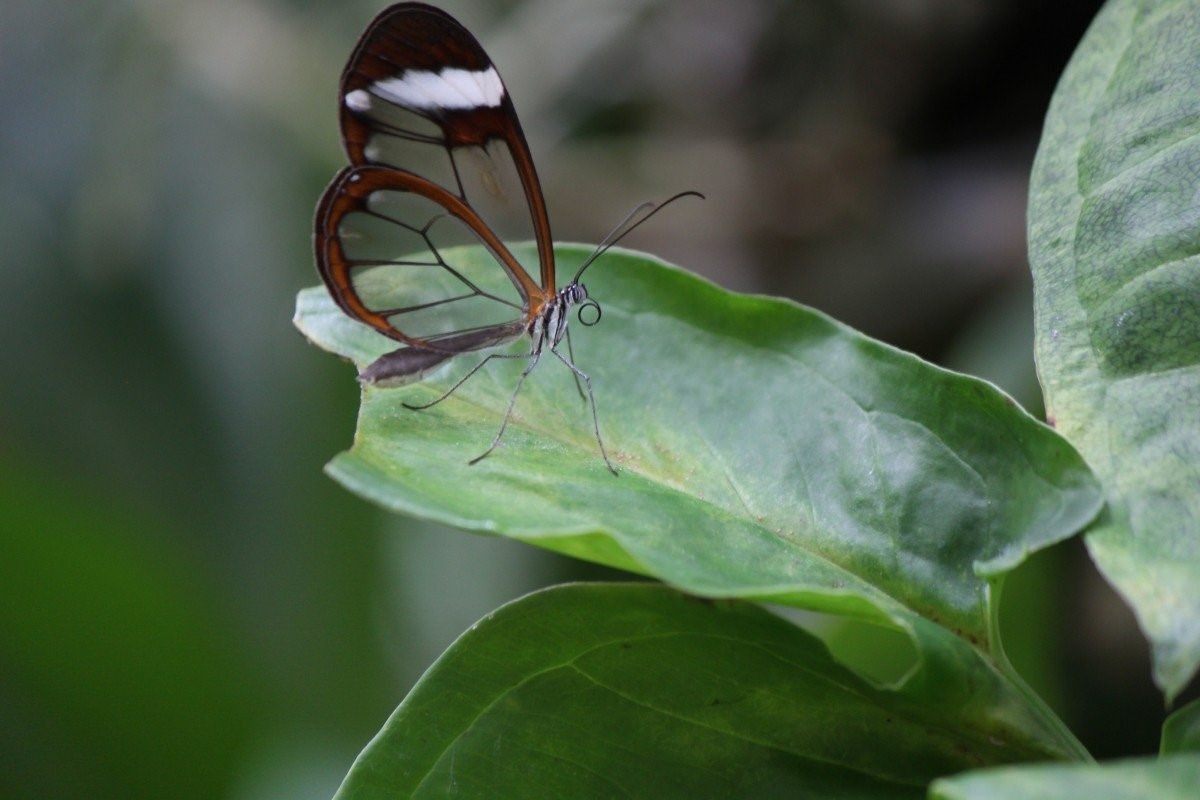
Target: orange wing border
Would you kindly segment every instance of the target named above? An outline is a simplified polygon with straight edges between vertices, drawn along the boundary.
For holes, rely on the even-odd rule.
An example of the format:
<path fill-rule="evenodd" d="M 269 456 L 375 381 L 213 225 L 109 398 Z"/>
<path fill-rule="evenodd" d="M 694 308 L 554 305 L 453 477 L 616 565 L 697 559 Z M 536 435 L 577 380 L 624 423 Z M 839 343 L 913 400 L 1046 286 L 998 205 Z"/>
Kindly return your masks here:
<path fill-rule="evenodd" d="M 523 301 L 521 310 L 526 324 L 538 314 L 550 295 L 534 281 L 504 244 L 467 203 L 438 184 L 413 173 L 392 167 L 362 166 L 345 168 L 336 175 L 323 194 L 317 206 L 314 222 L 314 248 L 318 270 L 336 303 L 344 312 L 390 338 L 412 346 L 440 349 L 429 337 L 423 338 L 408 335 L 393 325 L 386 314 L 368 308 L 353 285 L 351 273 L 359 264 L 347 256 L 339 232 L 341 221 L 351 213 L 374 213 L 368 207 L 369 198 L 376 192 L 387 191 L 409 192 L 431 201 L 468 226 L 507 274 Z M 499 299 L 472 286 L 478 295 Z M 389 220 L 421 233 L 425 234 L 401 221 Z"/>

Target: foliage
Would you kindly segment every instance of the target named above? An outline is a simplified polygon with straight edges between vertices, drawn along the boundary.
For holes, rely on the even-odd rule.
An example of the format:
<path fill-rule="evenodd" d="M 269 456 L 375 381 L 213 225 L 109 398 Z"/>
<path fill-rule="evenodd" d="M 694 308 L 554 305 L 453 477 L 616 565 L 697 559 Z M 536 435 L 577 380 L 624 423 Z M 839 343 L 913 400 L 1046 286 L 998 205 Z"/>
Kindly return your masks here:
<path fill-rule="evenodd" d="M 1156 680 L 1170 698 L 1184 687 L 1200 666 L 1200 431 L 1200 233 L 1196 177 L 1200 170 L 1200 14 L 1193 3 L 1117 0 L 1106 5 L 1073 58 L 1056 92 L 1033 173 L 1029 212 L 1030 255 L 1036 285 L 1037 357 L 1049 415 L 1060 431 L 1078 446 L 1105 484 L 1109 501 L 1107 517 L 1086 538 L 1097 566 L 1130 603 L 1153 646 Z"/>
<path fill-rule="evenodd" d="M 1141 800 L 1148 797 L 1157 800 L 1188 800 L 1195 797 L 1196 786 L 1200 784 L 1200 757 L 1192 755 L 1179 755 L 1156 759 L 1133 759 L 1102 765 L 1012 767 L 982 771 L 964 776 L 936 782 L 930 792 L 931 800 L 1055 800 L 1066 797 L 1089 797 L 1113 800 Z"/>
<path fill-rule="evenodd" d="M 1165 754 L 1184 752 L 1200 752 L 1200 700 L 1196 700 L 1181 708 L 1169 716 L 1164 723 L 1161 741 L 1161 752 Z"/>
<path fill-rule="evenodd" d="M 1099 16 L 1058 87 L 1034 171 L 1030 205 L 1030 251 L 1036 283 L 1039 369 L 1056 434 L 987 383 L 930 365 L 788 301 L 733 294 L 644 255 L 614 251 L 589 273 L 589 290 L 605 307 L 604 323 L 575 338 L 576 361 L 593 377 L 604 435 L 622 475 L 606 472 L 569 373 L 549 361 L 525 386 L 503 445 L 476 467 L 466 463 L 491 441 L 521 364 L 494 361 L 446 401 L 420 414 L 402 406 L 435 399 L 471 366 L 465 360 L 412 388 L 364 391 L 354 447 L 331 461 L 328 472 L 349 489 L 392 510 L 513 539 L 660 580 L 670 586 L 572 585 L 530 595 L 484 618 L 435 663 L 350 771 L 339 796 L 627 797 L 831 796 L 932 797 L 1183 796 L 1200 778 L 1193 704 L 1167 720 L 1161 758 L 1098 765 L 1009 666 L 998 634 L 997 607 L 1004 576 L 1028 556 L 1089 526 L 1089 552 L 1134 607 L 1155 648 L 1155 675 L 1170 698 L 1180 691 L 1200 663 L 1200 566 L 1200 430 L 1195 405 L 1200 336 L 1200 272 L 1195 265 L 1196 87 L 1200 13 L 1186 3 L 1113 0 Z M 813 633 L 755 606 L 756 601 L 796 608 L 901 632 L 913 655 L 909 668 L 886 678 L 862 663 L 840 662 Z M 295 323 L 314 343 L 364 365 L 394 345 L 343 316 L 321 287 L 300 293 Z M 588 251 L 563 245 L 557 255 L 566 274 Z M 1036 767 L 1002 765 L 1048 758 L 1079 763 Z M 464 248 L 450 258 L 475 263 L 488 255 Z"/>
<path fill-rule="evenodd" d="M 920 797 L 931 777 L 980 765 L 1036 756 L 1037 750 L 1021 751 L 969 727 L 945 724 L 946 709 L 907 701 L 897 693 L 875 689 L 833 660 L 818 639 L 752 605 L 733 601 L 705 602 L 648 584 L 573 584 L 537 593 L 495 611 L 454 644 L 414 689 L 359 760 L 339 795 L 347 798 L 454 797 L 790 797 L 846 793 L 874 797 Z"/>

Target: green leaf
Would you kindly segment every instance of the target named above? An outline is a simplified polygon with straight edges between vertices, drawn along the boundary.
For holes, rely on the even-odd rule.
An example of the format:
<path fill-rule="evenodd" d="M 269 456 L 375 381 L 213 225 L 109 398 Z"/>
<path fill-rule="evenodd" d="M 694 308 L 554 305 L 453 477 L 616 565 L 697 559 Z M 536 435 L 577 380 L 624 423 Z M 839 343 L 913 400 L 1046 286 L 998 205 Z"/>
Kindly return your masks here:
<path fill-rule="evenodd" d="M 1094 561 L 1133 608 L 1154 649 L 1155 679 L 1170 698 L 1185 686 L 1200 664 L 1200 523 L 1200 197 L 1196 190 L 1200 164 L 1200 8 L 1193 3 L 1114 0 L 1102 10 L 1075 54 L 1054 96 L 1033 172 L 1029 213 L 1030 252 L 1036 287 L 1037 359 L 1051 421 L 1078 447 L 1104 481 L 1111 512 L 1086 539 Z"/>
<path fill-rule="evenodd" d="M 389 507 L 478 531 L 496 532 L 673 581 L 697 593 L 775 598 L 821 595 L 825 610 L 900 603 L 986 647 L 987 619 L 985 577 L 1000 575 L 1043 546 L 1063 539 L 1091 520 L 1100 505 L 1095 481 L 1072 448 L 983 381 L 941 370 L 788 301 L 733 294 L 641 254 L 614 252 L 592 271 L 592 293 L 604 303 L 604 324 L 576 331 L 577 360 L 594 378 L 602 428 L 623 475 L 615 479 L 603 469 L 588 417 L 565 368 L 550 358 L 525 386 L 503 446 L 476 467 L 466 464 L 493 438 L 521 363 L 494 362 L 443 404 L 418 414 L 401 405 L 436 398 L 469 364 L 409 389 L 366 389 L 354 449 L 331 462 L 330 472 L 350 488 Z M 395 345 L 339 312 L 321 287 L 300 294 L 296 323 L 316 343 L 364 364 Z M 559 248 L 560 271 L 569 272 L 587 250 Z M 479 249 L 454 252 L 459 262 L 491 258 Z"/>
<path fill-rule="evenodd" d="M 929 365 L 788 301 L 730 293 L 648 256 L 613 251 L 589 273 L 589 290 L 605 307 L 602 324 L 574 331 L 576 360 L 593 378 L 603 433 L 622 474 L 614 478 L 599 456 L 587 413 L 565 368 L 549 357 L 524 387 L 503 446 L 475 467 L 466 463 L 484 449 L 497 429 L 521 362 L 495 361 L 441 405 L 417 414 L 401 405 L 433 400 L 475 361 L 471 358 L 419 386 L 365 390 L 354 447 L 331 461 L 329 472 L 351 490 L 392 509 L 480 532 L 497 533 L 565 553 L 659 578 L 696 595 L 769 600 L 898 627 L 912 638 L 920 662 L 906 683 L 913 694 L 955 697 L 966 707 L 992 709 L 997 736 L 1036 736 L 1058 755 L 1081 753 L 1076 742 L 998 672 L 990 631 L 989 582 L 1039 548 L 1063 539 L 1091 520 L 1100 505 L 1099 488 L 1079 456 L 1068 444 L 987 383 Z M 317 344 L 365 364 L 395 345 L 339 312 L 323 287 L 299 295 L 296 325 Z M 557 249 L 560 271 L 568 275 L 589 250 L 572 245 Z M 481 250 L 453 251 L 454 263 L 491 258 Z"/>
<path fill-rule="evenodd" d="M 1134 759 L 1098 765 L 1045 765 L 991 769 L 936 781 L 930 789 L 930 800 L 1054 800 L 1083 797 L 1093 800 L 1194 800 L 1200 781 L 1200 756 L 1189 755 Z"/>
<path fill-rule="evenodd" d="M 692 798 L 839 796 L 871 798 L 921 797 L 930 779 L 953 771 L 1035 757 L 1038 752 L 993 741 L 985 718 L 946 725 L 947 709 L 910 703 L 895 693 L 873 688 L 833 660 L 819 640 L 755 606 L 734 601 L 701 601 L 652 584 L 576 585 L 541 591 L 505 606 L 472 627 L 431 667 L 355 763 L 338 794 L 339 800 L 369 800 L 400 797 L 573 798 L 597 797 Z"/>
<path fill-rule="evenodd" d="M 1161 742 L 1161 752 L 1165 754 L 1190 751 L 1200 752 L 1200 700 L 1195 700 L 1170 715 L 1164 723 Z"/>

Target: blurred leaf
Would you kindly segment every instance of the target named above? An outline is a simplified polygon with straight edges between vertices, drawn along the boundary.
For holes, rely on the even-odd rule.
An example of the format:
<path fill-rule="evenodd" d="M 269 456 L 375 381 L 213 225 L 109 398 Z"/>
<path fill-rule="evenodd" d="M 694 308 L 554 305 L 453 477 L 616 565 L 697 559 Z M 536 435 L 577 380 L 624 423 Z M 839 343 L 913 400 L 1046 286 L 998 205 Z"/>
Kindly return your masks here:
<path fill-rule="evenodd" d="M 983 655 L 990 646 L 987 577 L 999 576 L 1034 550 L 1069 536 L 1092 518 L 1101 502 L 1093 477 L 1070 446 L 984 382 L 938 369 L 787 301 L 733 294 L 646 256 L 620 251 L 590 272 L 590 291 L 605 307 L 604 323 L 575 337 L 577 360 L 593 377 L 603 430 L 622 475 L 609 475 L 596 449 L 589 418 L 564 367 L 551 363 L 526 384 L 503 448 L 475 467 L 466 463 L 491 441 L 521 365 L 504 362 L 472 379 L 449 400 L 424 413 L 407 412 L 400 403 L 431 400 L 450 384 L 449 374 L 404 390 L 366 390 L 354 447 L 331 462 L 329 471 L 347 487 L 387 507 L 472 530 L 500 533 L 561 552 L 654 576 L 696 594 L 769 600 L 894 625 L 912 637 L 922 663 L 910 678 L 910 691 L 955 694 L 964 704 L 994 707 L 997 735 L 1041 738 L 1059 753 L 1079 752 L 1070 736 L 1038 715 Z M 296 324 L 318 344 L 364 364 L 395 345 L 337 310 L 323 287 L 300 293 Z M 559 269 L 566 275 L 589 251 L 578 246 L 558 249 Z M 459 250 L 454 262 L 491 257 L 479 250 Z"/>
<path fill-rule="evenodd" d="M 219 796 L 230 780 L 250 722 L 244 701 L 249 687 L 230 678 L 253 673 L 238 660 L 235 645 L 228 637 L 229 622 L 215 613 L 215 591 L 195 579 L 175 553 L 150 546 L 145 523 L 100 497 L 89 496 L 7 463 L 0 463 L 0 525 L 4 530 L 4 576 L 0 583 L 0 662 L 6 667 L 5 700 L 19 702 L 36 728 L 40 751 L 35 762 L 58 782 L 67 774 L 66 795 L 82 797 L 145 797 L 208 798 Z M 45 776 L 29 775 L 29 785 L 9 787 L 5 796 L 38 796 L 46 789 Z"/>
<path fill-rule="evenodd" d="M 1154 649 L 1154 678 L 1170 698 L 1178 693 L 1200 666 L 1200 463 L 1200 260 L 1200 197 L 1195 190 L 1200 159 L 1200 7 L 1190 3 L 1113 0 L 1099 15 L 1068 67 L 1051 105 L 1033 174 L 1029 214 L 1030 253 L 1036 284 L 1038 362 L 1050 419 L 1080 449 L 1104 480 L 1111 511 L 1087 539 L 1092 558 L 1133 608 Z"/>
<path fill-rule="evenodd" d="M 1188 751 L 1195 751 L 1200 752 L 1200 700 L 1195 700 L 1174 712 L 1168 717 L 1163 726 L 1161 746 L 1161 752 L 1165 754 Z"/>
<path fill-rule="evenodd" d="M 833 660 L 818 639 L 748 603 L 700 601 L 654 585 L 575 584 L 539 592 L 503 607 L 473 626 L 428 671 L 354 765 L 337 797 L 343 800 L 404 797 L 594 797 L 697 798 L 838 796 L 869 797 L 921 797 L 929 780 L 947 772 L 1035 756 L 1037 752 L 1010 747 L 988 736 L 989 721 L 982 717 L 947 727 L 944 708 L 907 702 L 897 694 L 874 689 Z"/>
<path fill-rule="evenodd" d="M 1178 755 L 1162 758 L 1134 759 L 1097 765 L 1044 765 L 986 770 L 935 782 L 930 791 L 931 800 L 1059 800 L 1066 798 L 1086 797 L 1090 800 L 1194 800 L 1200 781 L 1200 755 Z"/>

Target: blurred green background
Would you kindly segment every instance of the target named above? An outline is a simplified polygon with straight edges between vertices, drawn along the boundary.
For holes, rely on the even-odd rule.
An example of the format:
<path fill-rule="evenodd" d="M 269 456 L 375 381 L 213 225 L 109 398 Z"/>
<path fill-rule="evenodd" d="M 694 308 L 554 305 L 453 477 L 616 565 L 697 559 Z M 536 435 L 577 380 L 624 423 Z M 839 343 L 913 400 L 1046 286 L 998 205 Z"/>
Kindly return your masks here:
<path fill-rule="evenodd" d="M 325 798 L 420 673 L 457 634 L 486 611 L 537 586 L 604 573 L 548 554 L 386 515 L 335 486 L 320 469 L 351 438 L 358 394 L 351 367 L 310 347 L 290 325 L 295 290 L 316 282 L 309 242 L 312 205 L 342 159 L 336 127 L 336 80 L 357 36 L 382 2 L 115 0 L 100 2 L 5 1 L 0 10 L 0 645 L 0 797 Z M 1038 413 L 1024 226 L 1025 188 L 1043 114 L 1057 76 L 1099 4 L 941 0 L 545 0 L 460 2 L 443 4 L 477 34 L 503 72 L 532 142 L 558 239 L 595 241 L 635 203 L 691 187 L 710 199 L 665 213 L 628 241 L 735 289 L 790 295 L 894 344 L 997 382 Z M 1017 662 L 1098 756 L 1154 750 L 1162 702 L 1149 683 L 1147 650 L 1127 612 L 1072 543 L 1040 557 L 1011 584 L 1007 618 Z"/>

